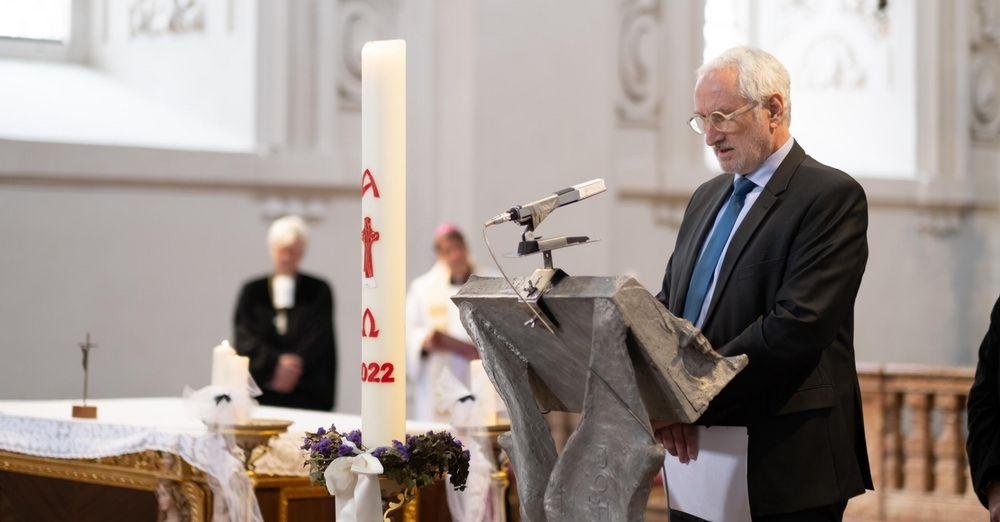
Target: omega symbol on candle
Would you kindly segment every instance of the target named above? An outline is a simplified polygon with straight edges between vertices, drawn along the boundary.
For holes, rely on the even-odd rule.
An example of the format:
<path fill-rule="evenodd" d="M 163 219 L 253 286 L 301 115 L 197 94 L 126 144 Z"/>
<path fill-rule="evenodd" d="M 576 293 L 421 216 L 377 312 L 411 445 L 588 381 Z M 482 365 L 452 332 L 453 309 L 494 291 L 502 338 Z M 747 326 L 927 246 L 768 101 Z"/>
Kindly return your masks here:
<path fill-rule="evenodd" d="M 371 223 L 371 218 L 366 216 L 364 219 L 364 227 L 361 234 L 361 238 L 364 246 L 363 263 L 364 283 L 367 288 L 375 288 L 374 273 L 374 267 L 372 255 L 372 244 L 380 239 L 380 233 L 372 228 Z"/>
<path fill-rule="evenodd" d="M 366 308 L 363 314 L 362 323 L 362 337 L 377 338 L 379 335 L 379 330 L 377 329 L 374 315 L 369 308 Z"/>
<path fill-rule="evenodd" d="M 361 196 L 364 197 L 365 193 L 370 189 L 372 190 L 372 194 L 374 198 L 380 198 L 379 190 L 372 174 L 369 169 L 365 169 L 363 173 L 362 180 Z"/>

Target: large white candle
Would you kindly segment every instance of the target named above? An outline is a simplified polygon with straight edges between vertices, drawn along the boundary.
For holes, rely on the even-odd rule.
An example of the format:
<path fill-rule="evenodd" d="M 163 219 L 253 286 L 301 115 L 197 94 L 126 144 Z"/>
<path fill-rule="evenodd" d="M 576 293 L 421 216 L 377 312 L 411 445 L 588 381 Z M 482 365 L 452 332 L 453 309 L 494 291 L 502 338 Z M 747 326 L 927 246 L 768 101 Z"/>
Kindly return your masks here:
<path fill-rule="evenodd" d="M 211 384 L 221 386 L 225 385 L 225 378 L 228 358 L 236 355 L 235 351 L 230 345 L 228 340 L 223 340 L 220 344 L 213 349 L 212 365 Z"/>
<path fill-rule="evenodd" d="M 369 447 L 389 445 L 392 440 L 405 440 L 405 350 L 404 346 L 406 270 L 406 159 L 405 40 L 367 42 L 362 49 L 362 215 L 360 231 L 362 246 L 362 302 L 361 307 L 362 349 L 362 435 L 364 444 Z"/>

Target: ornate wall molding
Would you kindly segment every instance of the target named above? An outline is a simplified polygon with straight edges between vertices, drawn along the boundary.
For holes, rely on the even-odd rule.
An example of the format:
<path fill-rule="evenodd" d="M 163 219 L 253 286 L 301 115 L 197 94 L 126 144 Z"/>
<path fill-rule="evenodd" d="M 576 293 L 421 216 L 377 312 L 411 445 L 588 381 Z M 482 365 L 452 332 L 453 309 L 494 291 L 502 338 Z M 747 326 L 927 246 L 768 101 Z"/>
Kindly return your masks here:
<path fill-rule="evenodd" d="M 261 199 L 262 218 L 266 223 L 287 215 L 296 215 L 301 217 L 310 224 L 315 224 L 323 221 L 329 214 L 329 208 L 332 197 L 313 197 L 301 195 L 268 195 Z"/>
<path fill-rule="evenodd" d="M 993 201 L 973 202 L 923 201 L 915 197 L 870 196 L 867 201 L 871 212 L 905 212 L 917 217 L 917 232 L 938 239 L 950 238 L 956 235 L 973 215 L 993 215 L 1000 214 L 1000 207 Z M 618 199 L 624 202 L 645 203 L 653 209 L 653 221 L 658 226 L 674 229 L 678 228 L 691 195 L 691 191 L 679 190 L 654 190 L 646 188 L 625 186 L 618 189 Z"/>
<path fill-rule="evenodd" d="M 855 49 L 847 39 L 840 35 L 828 34 L 819 37 L 809 43 L 803 51 L 796 69 L 802 80 L 802 84 L 811 90 L 827 89 L 841 91 L 863 89 L 867 79 L 867 72 L 859 61 Z"/>
<path fill-rule="evenodd" d="M 618 68 L 619 90 L 616 112 L 619 125 L 657 128 L 661 107 L 661 49 L 662 45 L 661 12 L 661 0 L 625 0 L 621 6 L 621 20 L 618 38 Z"/>
<path fill-rule="evenodd" d="M 338 4 L 337 25 L 339 29 L 336 34 L 340 35 L 340 48 L 339 65 L 337 73 L 337 94 L 338 104 L 341 109 L 356 111 L 361 109 L 361 49 L 366 41 L 391 37 L 395 31 L 399 4 L 398 0 L 340 0 Z"/>
<path fill-rule="evenodd" d="M 798 87 L 813 91 L 861 91 L 882 85 L 886 88 L 892 88 L 892 60 L 872 59 L 893 52 L 890 37 L 893 28 L 887 3 L 875 0 L 822 0 L 785 0 L 770 11 L 776 22 L 771 31 L 782 36 L 771 42 L 797 58 L 787 64 L 793 78 L 798 79 Z"/>
<path fill-rule="evenodd" d="M 970 50 L 970 108 L 971 112 L 970 125 L 971 136 L 974 141 L 984 143 L 1000 143 L 1000 0 L 976 0 L 974 7 L 973 34 Z"/>
<path fill-rule="evenodd" d="M 157 36 L 167 34 L 198 33 L 205 31 L 205 18 L 206 4 L 205 0 L 134 0 L 129 8 L 129 36 L 134 38 L 138 36 Z"/>

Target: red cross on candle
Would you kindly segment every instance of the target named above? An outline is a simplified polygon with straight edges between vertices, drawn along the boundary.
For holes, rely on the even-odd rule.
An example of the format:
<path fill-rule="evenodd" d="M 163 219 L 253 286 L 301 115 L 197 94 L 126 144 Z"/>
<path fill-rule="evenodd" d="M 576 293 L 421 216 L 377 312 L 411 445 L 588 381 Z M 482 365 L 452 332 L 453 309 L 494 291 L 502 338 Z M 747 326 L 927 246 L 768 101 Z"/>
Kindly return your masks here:
<path fill-rule="evenodd" d="M 372 255 L 372 246 L 374 242 L 379 240 L 380 236 L 379 232 L 374 230 L 371 225 L 371 217 L 364 217 L 364 227 L 361 234 L 361 239 L 364 245 L 363 266 L 364 278 L 374 278 L 374 269 Z"/>

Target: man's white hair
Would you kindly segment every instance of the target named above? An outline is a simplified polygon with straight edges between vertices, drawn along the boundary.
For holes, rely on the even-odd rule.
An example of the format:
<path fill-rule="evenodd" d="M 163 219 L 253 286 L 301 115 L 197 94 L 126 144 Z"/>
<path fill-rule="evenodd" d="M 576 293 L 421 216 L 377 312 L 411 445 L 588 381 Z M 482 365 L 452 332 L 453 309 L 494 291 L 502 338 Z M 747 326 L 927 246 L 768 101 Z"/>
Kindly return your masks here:
<path fill-rule="evenodd" d="M 730 68 L 736 68 L 738 87 L 741 95 L 749 101 L 765 102 L 771 95 L 780 94 L 784 102 L 784 124 L 790 124 L 791 111 L 790 90 L 790 79 L 788 71 L 772 54 L 757 48 L 746 46 L 738 46 L 727 50 L 717 57 L 703 64 L 697 71 L 697 81 L 701 80 L 708 72 Z"/>
<path fill-rule="evenodd" d="M 308 241 L 308 229 L 306 223 L 301 217 L 294 215 L 287 215 L 276 220 L 272 223 L 269 229 L 267 238 L 269 246 L 285 246 L 294 242 L 300 238 L 304 243 Z"/>

